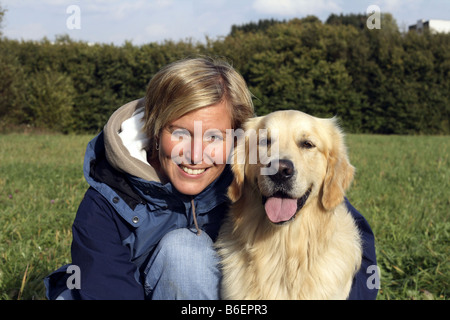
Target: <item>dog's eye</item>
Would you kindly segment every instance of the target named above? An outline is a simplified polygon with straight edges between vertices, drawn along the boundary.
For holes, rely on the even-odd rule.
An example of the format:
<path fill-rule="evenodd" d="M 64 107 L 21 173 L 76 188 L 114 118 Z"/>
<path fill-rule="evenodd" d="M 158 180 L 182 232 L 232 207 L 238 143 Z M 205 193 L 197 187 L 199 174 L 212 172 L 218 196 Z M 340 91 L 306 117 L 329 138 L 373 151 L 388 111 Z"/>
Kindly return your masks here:
<path fill-rule="evenodd" d="M 259 141 L 259 145 L 262 146 L 270 146 L 271 143 L 271 139 L 269 138 L 261 138 Z"/>
<path fill-rule="evenodd" d="M 315 147 L 315 146 L 311 141 L 307 140 L 304 140 L 300 142 L 300 147 L 306 149 L 311 149 Z"/>

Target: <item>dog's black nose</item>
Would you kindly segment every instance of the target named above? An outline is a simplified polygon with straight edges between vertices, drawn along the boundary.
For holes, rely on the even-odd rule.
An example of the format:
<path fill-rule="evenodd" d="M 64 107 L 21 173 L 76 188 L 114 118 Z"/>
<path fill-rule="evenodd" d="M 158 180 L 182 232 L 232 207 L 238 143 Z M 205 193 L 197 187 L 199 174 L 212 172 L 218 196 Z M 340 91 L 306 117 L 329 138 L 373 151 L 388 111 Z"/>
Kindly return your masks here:
<path fill-rule="evenodd" d="M 278 160 L 278 169 L 276 173 L 270 176 L 271 179 L 275 182 L 282 182 L 287 180 L 291 178 L 294 174 L 294 165 L 292 161 L 288 160 Z"/>

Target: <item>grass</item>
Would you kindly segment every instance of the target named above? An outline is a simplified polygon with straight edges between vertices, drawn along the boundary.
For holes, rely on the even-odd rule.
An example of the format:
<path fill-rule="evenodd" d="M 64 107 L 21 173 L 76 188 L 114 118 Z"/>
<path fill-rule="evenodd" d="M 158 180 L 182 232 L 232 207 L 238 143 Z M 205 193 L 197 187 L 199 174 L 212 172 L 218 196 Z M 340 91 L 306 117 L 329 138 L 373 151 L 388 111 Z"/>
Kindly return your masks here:
<path fill-rule="evenodd" d="M 85 148 L 91 136 L 33 135 L 11 134 L 13 135 L 0 135 L 0 291 L 0 299 L 45 299 L 45 292 L 42 279 L 57 267 L 70 261 L 71 227 L 78 205 L 87 187 L 82 171 L 82 165 Z"/>
<path fill-rule="evenodd" d="M 450 299 L 449 240 L 450 141 L 449 137 L 349 135 L 347 139 L 351 161 L 357 169 L 356 178 L 348 194 L 351 203 L 366 217 L 375 232 L 378 263 L 381 270 L 381 287 L 378 299 Z M 78 206 L 87 187 L 82 172 L 82 165 L 85 148 L 92 136 L 9 134 L 0 137 L 0 299 L 46 299 L 42 279 L 63 264 L 70 263 L 71 226 Z"/>
<path fill-rule="evenodd" d="M 448 299 L 450 294 L 449 243 L 450 173 L 450 137 L 434 136 L 380 136 L 354 135 L 348 137 L 351 161 L 357 168 L 357 175 L 348 195 L 352 203 L 368 220 L 375 234 L 378 264 L 381 269 L 381 289 L 378 299 Z"/>

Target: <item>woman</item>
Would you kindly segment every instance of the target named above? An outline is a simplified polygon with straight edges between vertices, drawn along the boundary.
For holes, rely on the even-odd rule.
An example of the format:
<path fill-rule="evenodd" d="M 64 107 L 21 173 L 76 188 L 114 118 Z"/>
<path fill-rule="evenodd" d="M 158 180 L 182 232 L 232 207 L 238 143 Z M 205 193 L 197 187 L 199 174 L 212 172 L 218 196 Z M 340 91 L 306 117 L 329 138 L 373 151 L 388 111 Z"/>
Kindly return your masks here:
<path fill-rule="evenodd" d="M 48 299 L 218 299 L 220 275 L 216 253 L 212 247 L 228 205 L 226 190 L 232 178 L 226 162 L 232 143 L 226 143 L 226 130 L 240 128 L 243 122 L 254 114 L 250 93 L 242 77 L 226 62 L 201 58 L 176 61 L 161 70 L 150 80 L 145 98 L 126 104 L 113 114 L 100 134 L 89 143 L 84 162 L 85 177 L 90 187 L 80 205 L 73 226 L 72 264 L 79 267 L 80 279 L 77 287 L 70 278 L 73 272 L 63 267 L 46 279 Z"/>
<path fill-rule="evenodd" d="M 145 98 L 125 104 L 113 114 L 100 134 L 90 142 L 87 148 L 84 165 L 85 177 L 90 186 L 81 203 L 73 225 L 72 264 L 64 266 L 45 279 L 48 299 L 219 299 L 220 272 L 216 253 L 212 247 L 229 204 L 226 194 L 232 175 L 226 161 L 235 138 L 227 137 L 227 130 L 240 128 L 244 121 L 254 114 L 251 96 L 242 77 L 228 63 L 202 58 L 180 60 L 165 67 L 150 80 Z M 363 264 L 375 264 L 373 235 L 365 219 L 357 221 L 365 242 Z M 365 270 L 361 270 L 355 278 L 350 298 L 376 298 L 376 290 L 367 290 Z M 349 210 L 358 217 L 358 212 L 349 204 Z"/>

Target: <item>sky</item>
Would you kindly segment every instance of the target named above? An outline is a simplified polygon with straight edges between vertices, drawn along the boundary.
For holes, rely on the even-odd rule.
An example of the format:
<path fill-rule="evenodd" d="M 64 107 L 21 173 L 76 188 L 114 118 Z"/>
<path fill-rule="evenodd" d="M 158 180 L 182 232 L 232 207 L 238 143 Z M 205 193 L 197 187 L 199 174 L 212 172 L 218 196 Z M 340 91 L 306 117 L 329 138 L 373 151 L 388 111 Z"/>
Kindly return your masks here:
<path fill-rule="evenodd" d="M 401 30 L 406 30 L 409 25 L 414 24 L 420 19 L 435 19 L 450 20 L 450 0 L 36 0 L 0 0 L 0 6 L 7 10 L 2 25 L 2 35 L 10 39 L 41 40 L 45 37 L 51 41 L 55 40 L 55 36 L 67 34 L 73 39 L 94 43 L 111 43 L 121 46 L 128 40 L 136 46 L 152 42 L 161 42 L 165 40 L 182 41 L 189 39 L 202 42 L 208 37 L 214 39 L 225 36 L 230 32 L 232 25 L 239 25 L 264 19 L 286 20 L 314 15 L 324 22 L 330 14 L 366 13 L 368 6 L 377 5 L 382 12 L 392 13 Z"/>

